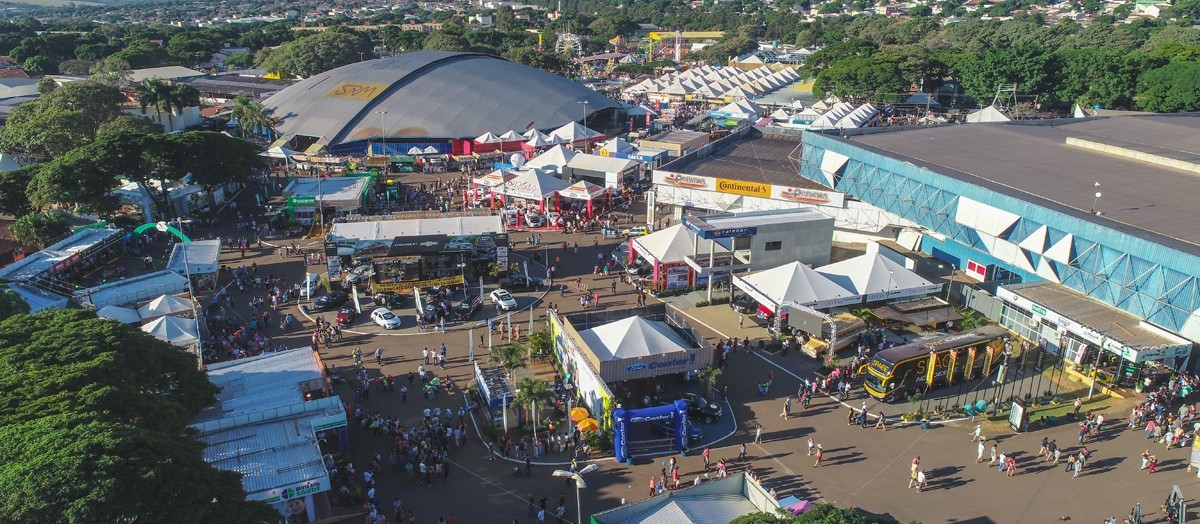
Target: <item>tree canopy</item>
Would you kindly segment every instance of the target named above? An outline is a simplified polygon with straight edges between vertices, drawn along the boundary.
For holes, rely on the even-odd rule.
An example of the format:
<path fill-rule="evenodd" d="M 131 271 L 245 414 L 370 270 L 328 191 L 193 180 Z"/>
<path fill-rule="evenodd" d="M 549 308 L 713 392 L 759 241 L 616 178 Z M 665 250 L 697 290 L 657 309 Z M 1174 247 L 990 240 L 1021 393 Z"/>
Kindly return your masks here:
<path fill-rule="evenodd" d="M 21 244 L 33 246 L 43 249 L 63 237 L 69 232 L 70 228 L 65 219 L 60 214 L 53 212 L 28 213 L 15 221 L 11 227 L 11 232 L 15 240 Z"/>
<path fill-rule="evenodd" d="M 367 58 L 374 57 L 370 40 L 363 35 L 353 32 L 335 31 L 331 29 L 306 36 L 298 40 L 288 42 L 266 55 L 259 65 L 269 71 L 300 77 L 307 77 Z"/>
<path fill-rule="evenodd" d="M 93 312 L 69 309 L 44 311 L 36 315 L 14 315 L 0 323 L 0 393 L 6 400 L 0 407 L 0 513 L 0 519 L 9 522 L 100 522 L 253 523 L 277 519 L 278 514 L 266 504 L 246 501 L 238 474 L 214 469 L 203 460 L 203 444 L 191 437 L 186 422 L 214 400 L 216 389 L 197 366 L 195 357 L 122 323 L 96 318 Z"/>

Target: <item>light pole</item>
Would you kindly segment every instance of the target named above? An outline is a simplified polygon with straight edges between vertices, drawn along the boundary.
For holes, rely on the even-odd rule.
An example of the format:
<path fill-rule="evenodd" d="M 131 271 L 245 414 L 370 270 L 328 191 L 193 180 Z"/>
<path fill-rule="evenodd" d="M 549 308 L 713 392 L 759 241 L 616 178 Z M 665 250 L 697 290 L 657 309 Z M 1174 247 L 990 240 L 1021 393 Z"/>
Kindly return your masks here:
<path fill-rule="evenodd" d="M 583 523 L 580 498 L 580 490 L 587 487 L 583 475 L 599 469 L 598 465 L 593 463 L 584 467 L 577 472 L 573 472 L 566 470 L 556 470 L 551 474 L 556 477 L 564 477 L 575 480 L 577 509 L 577 523 Z"/>
<path fill-rule="evenodd" d="M 586 128 L 586 118 L 588 113 L 587 109 L 589 104 L 589 100 L 583 100 L 578 102 L 578 103 L 582 104 L 583 109 L 582 116 L 580 126 Z M 589 143 L 587 138 L 585 135 L 583 150 L 584 148 L 584 153 L 588 153 L 588 147 Z"/>
<path fill-rule="evenodd" d="M 389 112 L 385 111 L 375 111 L 375 113 L 380 115 L 381 128 L 380 135 L 381 148 L 383 151 L 383 155 L 387 157 L 386 148 L 386 127 L 384 117 Z M 386 174 L 387 170 L 385 168 L 384 173 Z"/>
<path fill-rule="evenodd" d="M 1096 214 L 1096 208 L 1098 201 L 1102 194 L 1099 190 L 1101 184 L 1098 181 L 1093 184 L 1097 191 L 1094 194 L 1094 198 L 1093 203 L 1091 207 L 1090 214 Z"/>

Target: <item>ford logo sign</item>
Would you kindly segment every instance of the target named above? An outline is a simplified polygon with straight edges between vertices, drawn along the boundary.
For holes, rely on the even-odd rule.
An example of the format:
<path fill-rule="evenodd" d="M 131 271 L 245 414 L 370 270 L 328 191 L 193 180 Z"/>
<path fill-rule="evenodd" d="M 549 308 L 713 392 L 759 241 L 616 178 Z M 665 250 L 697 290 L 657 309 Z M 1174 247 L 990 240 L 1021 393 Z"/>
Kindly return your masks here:
<path fill-rule="evenodd" d="M 627 367 L 627 371 L 631 372 L 635 372 L 643 370 L 649 367 L 645 364 L 634 364 Z"/>

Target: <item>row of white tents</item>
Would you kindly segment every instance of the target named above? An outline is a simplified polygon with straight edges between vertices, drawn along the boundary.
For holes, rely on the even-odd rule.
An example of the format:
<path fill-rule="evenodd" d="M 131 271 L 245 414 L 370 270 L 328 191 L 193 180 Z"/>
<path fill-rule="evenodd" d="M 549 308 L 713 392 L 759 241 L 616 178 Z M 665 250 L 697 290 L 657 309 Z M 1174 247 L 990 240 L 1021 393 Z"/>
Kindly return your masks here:
<path fill-rule="evenodd" d="M 724 66 L 704 66 L 677 73 L 667 73 L 658 78 L 648 79 L 626 88 L 623 92 L 627 95 L 653 95 L 700 96 L 706 98 L 758 98 L 801 80 L 800 74 L 791 68 L 776 70 L 766 66 L 748 70 Z"/>
<path fill-rule="evenodd" d="M 776 311 L 785 303 L 801 305 L 817 309 L 927 295 L 938 292 L 942 285 L 932 283 L 900 264 L 877 253 L 868 254 L 813 269 L 797 262 L 743 276 L 734 275 L 733 284 L 767 308 Z"/>
<path fill-rule="evenodd" d="M 836 97 L 831 97 L 804 109 L 800 103 L 793 103 L 791 108 L 779 108 L 768 116 L 777 123 L 786 126 L 798 126 L 810 129 L 850 129 L 866 127 L 876 121 L 880 116 L 880 111 L 873 105 L 869 103 L 858 105 L 842 101 Z"/>
<path fill-rule="evenodd" d="M 128 324 L 142 324 L 140 329 L 163 341 L 176 345 L 185 347 L 199 342 L 199 332 L 196 320 L 176 315 L 193 312 L 190 299 L 169 295 L 162 295 L 137 308 L 131 308 L 109 305 L 97 310 L 97 316 Z"/>
<path fill-rule="evenodd" d="M 488 132 L 474 139 L 475 144 L 498 144 L 519 142 L 533 148 L 548 147 L 560 144 L 571 144 L 595 140 L 606 137 L 604 135 L 592 130 L 576 122 L 570 122 L 547 134 L 535 129 L 531 129 L 522 133 L 512 130 L 499 135 Z"/>

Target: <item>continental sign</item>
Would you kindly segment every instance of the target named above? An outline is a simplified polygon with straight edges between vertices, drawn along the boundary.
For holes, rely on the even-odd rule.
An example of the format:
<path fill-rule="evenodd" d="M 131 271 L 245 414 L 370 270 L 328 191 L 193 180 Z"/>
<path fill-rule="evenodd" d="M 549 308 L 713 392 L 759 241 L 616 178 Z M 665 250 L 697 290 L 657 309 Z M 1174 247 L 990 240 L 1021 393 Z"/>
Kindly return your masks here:
<path fill-rule="evenodd" d="M 734 194 L 767 198 L 771 198 L 772 187 L 770 184 L 724 179 L 717 179 L 716 187 L 718 192 L 730 194 Z"/>
<path fill-rule="evenodd" d="M 454 276 L 420 281 L 396 282 L 376 283 L 372 285 L 372 291 L 375 293 L 401 291 L 406 291 L 415 288 L 425 288 L 439 286 L 461 285 L 465 282 L 461 275 Z"/>
<path fill-rule="evenodd" d="M 358 83 L 350 82 L 343 82 L 338 84 L 323 96 L 330 97 L 345 98 L 363 100 L 370 100 L 377 96 L 387 89 L 388 85 Z"/>

